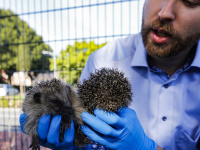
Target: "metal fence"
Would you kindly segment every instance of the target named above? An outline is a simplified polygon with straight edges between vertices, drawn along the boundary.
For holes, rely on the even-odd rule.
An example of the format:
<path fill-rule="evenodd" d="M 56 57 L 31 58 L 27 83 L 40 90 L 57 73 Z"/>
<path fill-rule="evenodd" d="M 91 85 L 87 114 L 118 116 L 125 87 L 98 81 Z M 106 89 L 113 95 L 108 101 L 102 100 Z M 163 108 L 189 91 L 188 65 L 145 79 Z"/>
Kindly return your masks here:
<path fill-rule="evenodd" d="M 80 75 L 89 55 L 93 52 L 111 41 L 118 38 L 125 37 L 130 34 L 138 33 L 140 31 L 142 18 L 142 12 L 144 0 L 0 0 L 0 150 L 17 150 L 28 149 L 31 139 L 20 131 L 19 122 L 19 117 L 21 113 L 21 104 L 24 98 L 26 91 L 37 83 L 43 80 L 47 80 L 56 77 L 69 84 L 76 84 L 79 80 Z"/>

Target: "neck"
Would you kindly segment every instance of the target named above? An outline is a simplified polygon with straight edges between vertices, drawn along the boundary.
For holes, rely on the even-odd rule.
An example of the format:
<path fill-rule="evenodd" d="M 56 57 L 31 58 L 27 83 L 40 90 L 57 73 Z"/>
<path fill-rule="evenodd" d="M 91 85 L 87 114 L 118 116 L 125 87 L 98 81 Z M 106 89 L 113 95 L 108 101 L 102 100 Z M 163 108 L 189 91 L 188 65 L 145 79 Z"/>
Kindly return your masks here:
<path fill-rule="evenodd" d="M 196 46 L 194 46 L 195 44 L 190 47 L 186 49 L 180 53 L 174 56 L 173 56 L 166 58 L 154 58 L 150 56 L 149 57 L 149 58 L 156 67 L 165 72 L 171 77 L 175 72 L 183 66 L 191 54 L 194 48 L 195 50 L 196 48 Z"/>

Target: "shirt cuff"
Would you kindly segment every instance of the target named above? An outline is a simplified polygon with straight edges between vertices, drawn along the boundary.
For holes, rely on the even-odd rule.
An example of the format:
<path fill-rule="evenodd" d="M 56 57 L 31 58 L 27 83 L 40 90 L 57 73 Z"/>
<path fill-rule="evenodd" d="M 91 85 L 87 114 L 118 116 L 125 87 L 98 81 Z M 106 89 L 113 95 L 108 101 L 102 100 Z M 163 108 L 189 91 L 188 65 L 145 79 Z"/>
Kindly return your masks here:
<path fill-rule="evenodd" d="M 92 148 L 91 144 L 88 144 L 88 145 L 81 148 L 74 146 L 68 150 L 92 150 Z"/>

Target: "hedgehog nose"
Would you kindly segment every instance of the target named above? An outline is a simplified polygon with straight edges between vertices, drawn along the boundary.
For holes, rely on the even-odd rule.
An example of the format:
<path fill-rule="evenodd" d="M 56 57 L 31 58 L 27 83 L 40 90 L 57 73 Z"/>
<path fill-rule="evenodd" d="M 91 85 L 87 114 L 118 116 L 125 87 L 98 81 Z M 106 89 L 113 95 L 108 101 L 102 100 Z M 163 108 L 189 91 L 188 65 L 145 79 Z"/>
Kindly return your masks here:
<path fill-rule="evenodd" d="M 67 111 L 68 116 L 69 115 L 73 115 L 74 111 L 71 109 Z"/>
<path fill-rule="evenodd" d="M 69 113 L 69 115 L 72 115 L 74 111 L 72 110 L 70 110 Z"/>

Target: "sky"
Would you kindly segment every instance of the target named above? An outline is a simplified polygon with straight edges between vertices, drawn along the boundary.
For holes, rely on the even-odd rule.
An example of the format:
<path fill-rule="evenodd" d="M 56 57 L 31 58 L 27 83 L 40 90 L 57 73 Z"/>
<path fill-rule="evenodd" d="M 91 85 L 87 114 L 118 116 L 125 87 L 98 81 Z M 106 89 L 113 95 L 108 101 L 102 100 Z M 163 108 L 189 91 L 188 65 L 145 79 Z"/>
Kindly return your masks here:
<path fill-rule="evenodd" d="M 67 45 L 72 45 L 75 41 L 82 41 L 84 40 L 89 41 L 93 40 L 97 43 L 101 44 L 102 43 L 109 42 L 117 38 L 124 37 L 130 34 L 138 33 L 141 29 L 142 13 L 143 8 L 144 0 L 0 0 L 0 9 L 8 9 L 15 13 L 33 29 L 35 30 L 38 35 L 42 36 L 43 40 L 46 44 L 50 45 L 54 52 L 54 54 L 59 55 L 59 53 L 62 49 L 66 49 Z"/>

